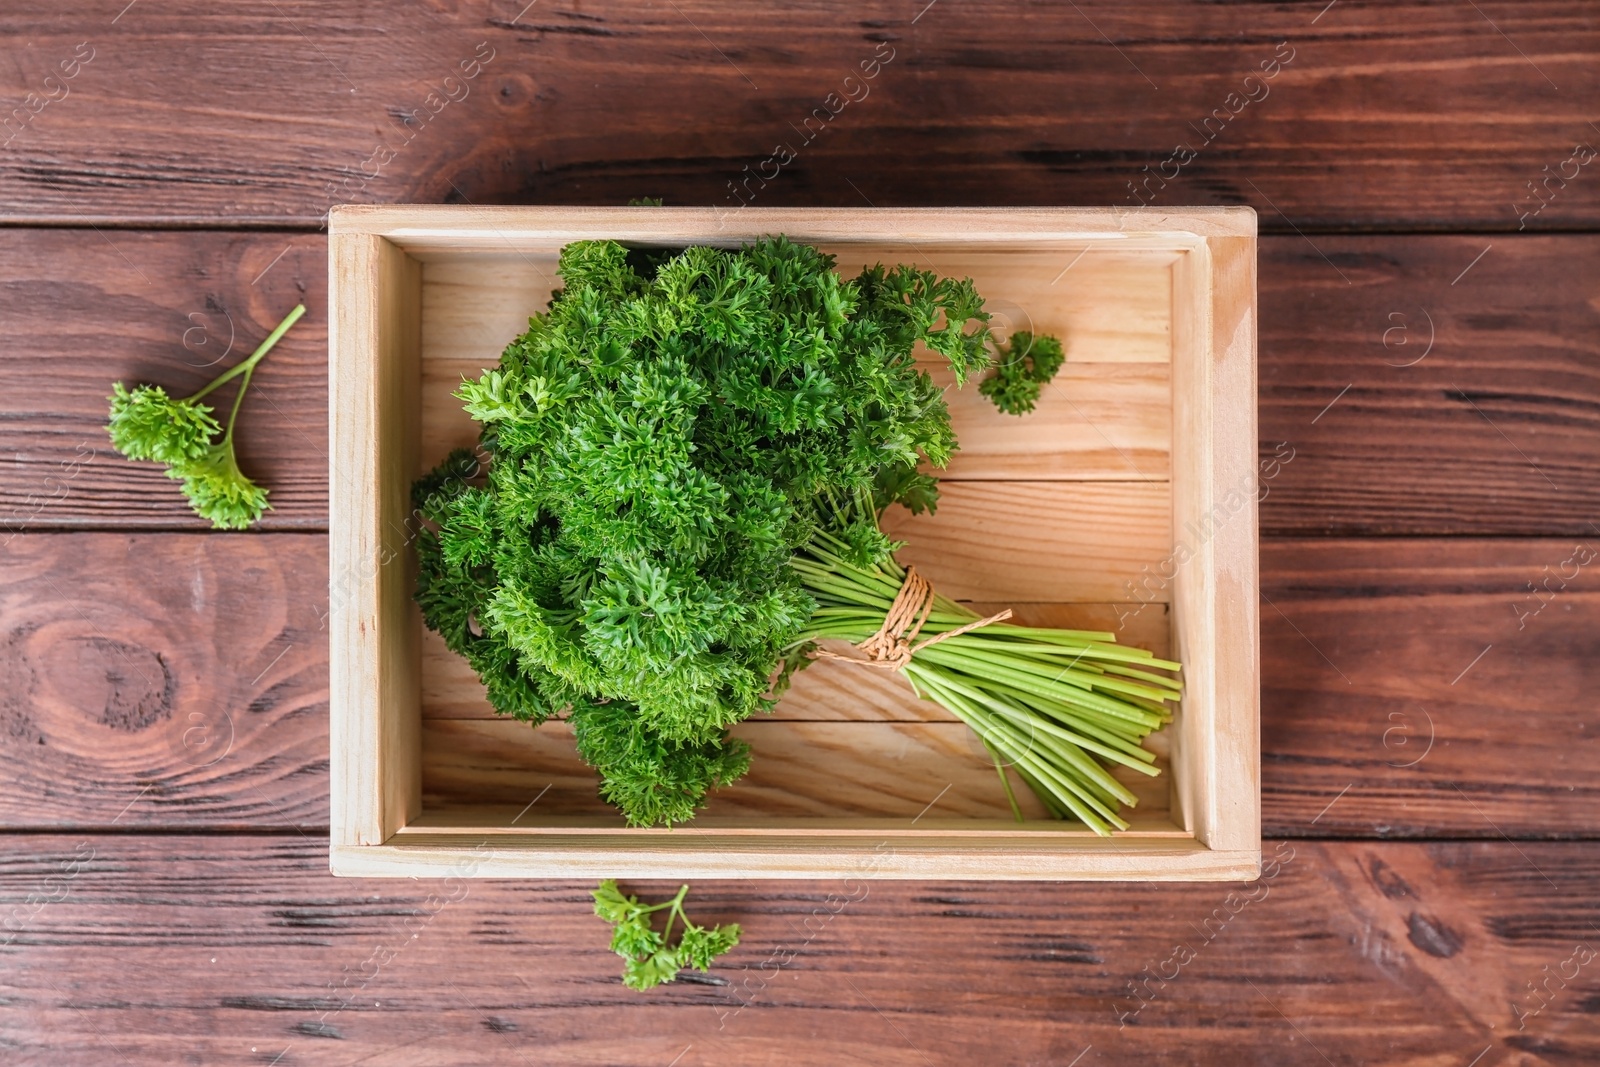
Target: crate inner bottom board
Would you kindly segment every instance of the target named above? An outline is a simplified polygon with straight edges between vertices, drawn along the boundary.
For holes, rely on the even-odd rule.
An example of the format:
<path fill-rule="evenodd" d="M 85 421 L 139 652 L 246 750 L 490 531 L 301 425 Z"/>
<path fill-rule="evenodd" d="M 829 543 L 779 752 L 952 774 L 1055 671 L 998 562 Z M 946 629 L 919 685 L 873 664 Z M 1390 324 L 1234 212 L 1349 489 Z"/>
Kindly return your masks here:
<path fill-rule="evenodd" d="M 936 514 L 913 517 L 896 507 L 884 518 L 887 530 L 910 545 L 901 554 L 946 594 L 986 613 L 1010 606 L 1022 624 L 1111 631 L 1120 642 L 1172 656 L 1173 620 L 1167 592 L 1149 579 L 1173 548 L 1171 491 L 1173 252 L 1158 249 L 906 247 L 856 245 L 832 247 L 847 278 L 865 264 L 901 262 L 975 280 L 1002 337 L 1019 328 L 1057 335 L 1068 359 L 1032 414 L 1002 415 L 970 383 L 961 390 L 933 357 L 922 364 L 944 386 L 961 449 L 944 476 Z M 919 700 L 899 674 L 822 661 L 802 671 L 775 710 L 733 728 L 752 748 L 751 772 L 735 785 L 715 791 L 694 825 L 755 828 L 862 823 L 954 829 L 1012 823 L 1012 811 L 990 756 L 971 730 L 933 702 Z M 528 828 L 623 824 L 598 794 L 596 775 L 577 757 L 569 727 L 555 721 L 537 728 L 495 715 L 470 669 L 429 632 L 423 638 L 421 759 L 424 823 L 459 812 L 471 823 Z M 422 465 L 427 470 L 455 446 L 474 444 L 478 429 L 451 395 L 461 380 L 490 368 L 559 284 L 553 255 L 422 255 Z M 1162 774 L 1153 779 L 1119 767 L 1113 772 L 1139 799 L 1124 815 L 1135 835 L 1181 835 L 1169 766 L 1170 726 L 1149 738 Z M 1032 829 L 1061 829 L 1015 775 L 1012 788 Z"/>

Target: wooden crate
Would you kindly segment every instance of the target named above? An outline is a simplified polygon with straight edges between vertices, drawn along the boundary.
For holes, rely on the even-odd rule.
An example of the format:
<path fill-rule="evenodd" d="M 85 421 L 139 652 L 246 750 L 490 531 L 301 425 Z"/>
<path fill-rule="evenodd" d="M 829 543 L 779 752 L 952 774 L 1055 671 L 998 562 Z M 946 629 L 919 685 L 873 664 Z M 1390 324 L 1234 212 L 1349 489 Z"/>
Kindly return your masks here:
<path fill-rule="evenodd" d="M 1134 213 L 1106 209 L 960 210 L 344 207 L 331 213 L 331 865 L 335 874 L 367 876 L 898 877 L 988 879 L 1250 879 L 1260 869 L 1255 366 L 1255 213 L 1246 207 Z M 777 232 L 833 251 L 847 276 L 867 262 L 908 262 L 976 280 L 1002 328 L 1029 327 L 1063 337 L 1068 363 L 1031 416 L 1001 416 L 971 388 L 948 394 L 962 450 L 948 471 L 936 516 L 890 515 L 891 532 L 912 542 L 904 554 L 944 592 L 978 607 L 1013 606 L 1021 622 L 1102 628 L 1184 663 L 1186 692 L 1174 723 L 1151 739 L 1166 774 L 1126 779 L 1140 797 L 1129 830 L 1106 839 L 1050 820 L 1022 786 L 1029 821 L 1014 822 L 990 760 L 968 729 L 935 705 L 914 699 L 902 678 L 825 662 L 806 669 L 773 715 L 735 729 L 754 749 L 749 776 L 714 795 L 700 818 L 671 830 L 629 830 L 603 802 L 561 723 L 535 729 L 493 715 L 473 674 L 423 627 L 411 596 L 416 561 L 408 543 L 409 485 L 454 446 L 475 442 L 477 429 L 450 394 L 464 375 L 477 376 L 549 301 L 559 247 L 575 239 L 731 244 Z"/>

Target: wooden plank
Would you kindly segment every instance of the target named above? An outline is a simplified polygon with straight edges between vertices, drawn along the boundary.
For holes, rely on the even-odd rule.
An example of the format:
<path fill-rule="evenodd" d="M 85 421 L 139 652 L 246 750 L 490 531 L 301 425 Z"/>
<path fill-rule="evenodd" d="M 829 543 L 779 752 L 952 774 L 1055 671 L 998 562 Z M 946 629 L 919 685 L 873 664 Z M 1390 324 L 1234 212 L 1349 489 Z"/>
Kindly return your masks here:
<path fill-rule="evenodd" d="M 1600 536 L 1569 540 L 1395 541 L 1311 540 L 1264 543 L 1262 548 L 1263 790 L 1268 829 L 1275 834 L 1483 836 L 1591 833 L 1600 789 L 1600 761 L 1595 757 L 1600 717 Z M 1323 813 L 1331 796 L 1349 789 L 1336 806 Z"/>
<path fill-rule="evenodd" d="M 961 447 L 940 477 L 961 480 L 1167 481 L 1170 477 L 1172 396 L 1168 366 L 1155 363 L 1076 363 L 1068 361 L 1043 391 L 1034 410 L 1022 416 L 1003 415 L 972 385 L 956 389 L 947 365 L 928 365 L 936 382 L 942 383 Z"/>
<path fill-rule="evenodd" d="M 798 830 L 787 822 L 770 832 L 706 830 L 692 835 L 622 828 L 609 833 L 491 833 L 495 844 L 479 861 L 475 877 L 525 879 L 555 878 L 821 880 L 848 879 L 881 857 L 878 877 L 895 880 L 1076 881 L 1232 881 L 1260 876 L 1260 852 L 1210 850 L 1191 838 L 1169 830 L 1101 838 L 1080 828 L 1012 834 L 994 833 L 995 820 L 980 820 L 972 832 L 934 836 L 912 831 L 904 840 L 885 832 L 864 837 L 853 819 L 838 833 L 812 826 Z M 476 828 L 445 820 L 436 831 L 403 831 L 381 846 L 336 846 L 330 850 L 330 868 L 339 877 L 428 879 L 472 861 L 484 839 Z"/>
<path fill-rule="evenodd" d="M 8 836 L 0 849 L 0 895 L 8 915 L 0 1036 L 18 1062 L 371 1062 L 389 1065 L 467 1062 L 750 1064 L 792 1064 L 797 1047 L 827 1063 L 1067 1063 L 1090 1047 L 1099 1062 L 1428 1063 L 1479 1062 L 1578 1063 L 1600 1058 L 1600 1032 L 1594 1027 L 1595 963 L 1574 946 L 1594 947 L 1600 853 L 1594 843 L 1279 842 L 1263 879 L 1252 885 L 1001 885 L 970 882 L 696 882 L 688 903 L 697 922 L 741 922 L 742 943 L 706 974 L 643 994 L 621 988 L 605 926 L 591 914 L 588 881 L 469 881 L 471 861 L 447 879 L 360 881 L 330 879 L 322 845 L 295 837 Z M 677 883 L 629 883 L 645 899 L 665 899 Z M 106 943 L 114 939 L 121 966 L 106 967 Z"/>
<path fill-rule="evenodd" d="M 1587 754 L 1595 728 L 1600 596 L 1590 585 L 1596 566 L 1568 564 L 1579 541 L 1548 540 L 1268 541 L 1263 545 L 1263 805 L 1269 834 L 1536 836 L 1589 835 L 1600 794 L 1600 761 Z M 326 540 L 319 536 L 48 534 L 29 532 L 0 549 L 5 675 L 8 775 L 0 793 L 0 825 L 13 828 L 109 825 L 159 827 L 323 825 L 326 815 Z M 163 663 L 176 681 L 171 714 L 145 723 L 137 708 L 160 707 L 123 659 L 123 651 L 150 676 Z M 186 757 L 226 714 L 238 733 L 225 761 L 198 770 Z M 1119 612 L 1129 633 L 1160 630 L 1166 607 L 1118 605 L 1098 622 L 1115 631 Z M 879 712 L 893 698 L 875 689 L 866 701 Z M 129 583 L 129 560 L 139 561 L 140 580 Z"/>
<path fill-rule="evenodd" d="M 1591 367 L 1600 359 L 1600 320 L 1591 279 L 1600 275 L 1600 251 L 1582 235 L 1502 238 L 1452 286 L 1492 238 L 1392 236 L 1317 239 L 1317 244 L 1355 284 L 1349 287 L 1299 236 L 1261 242 L 1260 436 L 1266 471 L 1263 530 L 1289 535 L 1373 533 L 1523 535 L 1588 532 L 1600 503 L 1600 424 L 1588 414 L 1600 401 Z M 326 376 L 322 361 L 325 242 L 317 237 L 203 232 L 105 233 L 28 229 L 11 229 L 0 240 L 0 285 L 13 311 L 1 321 L 0 453 L 16 459 L 0 467 L 0 526 L 7 528 L 204 528 L 156 467 L 122 461 L 104 443 L 104 398 L 113 379 L 151 380 L 177 390 L 202 384 L 210 345 L 225 347 L 232 316 L 235 360 L 302 296 L 312 309 L 262 365 L 240 421 L 241 463 L 274 492 L 265 528 L 321 529 L 326 527 Z M 1078 403 L 1141 470 L 1151 455 L 1130 422 Z M 519 327 L 515 319 L 480 336 L 469 318 L 457 318 L 449 328 L 490 353 Z M 459 379 L 457 370 L 426 384 L 425 403 L 460 415 L 448 393 Z M 1403 367 L 1427 350 L 1424 309 L 1434 319 L 1435 346 L 1420 363 Z M 1102 451 L 1106 474 L 1121 459 Z"/>
<path fill-rule="evenodd" d="M 65 827 L 165 828 L 322 826 L 328 818 L 327 733 L 326 539 L 322 536 L 23 534 L 0 540 L 0 731 L 8 771 L 0 779 L 0 824 L 10 829 Z"/>
<path fill-rule="evenodd" d="M 379 844 L 420 811 L 418 732 L 420 681 L 419 612 L 412 598 L 416 580 L 416 559 L 410 550 L 411 474 L 418 468 L 420 403 L 420 265 L 388 241 L 359 234 L 342 234 L 332 237 L 329 289 L 339 295 L 330 333 L 330 594 L 338 605 L 330 630 L 330 834 L 335 845 Z"/>
<path fill-rule="evenodd" d="M 235 440 L 241 467 L 271 492 L 263 529 L 326 528 L 326 239 L 310 235 L 9 230 L 0 235 L 0 288 L 7 310 L 0 323 L 0 435 L 0 525 L 7 529 L 87 527 L 207 529 L 157 464 L 130 463 L 111 450 L 104 428 L 112 382 L 159 384 L 176 396 L 186 396 L 244 357 L 297 302 L 311 308 L 259 366 L 241 412 Z M 234 392 L 227 386 L 221 400 L 230 405 Z"/>
<path fill-rule="evenodd" d="M 315 226 L 332 202 L 617 203 L 643 194 L 737 210 L 739 204 L 1118 204 L 1253 203 L 1271 228 L 1493 228 L 1594 226 L 1600 219 L 1600 184 L 1570 175 L 1573 141 L 1588 139 L 1600 29 L 1580 0 L 1549 0 L 1463 11 L 1430 4 L 1251 7 L 1094 2 L 1055 10 L 998 0 L 921 11 L 874 3 L 851 19 L 818 19 L 809 7 L 771 11 L 760 19 L 701 0 L 673 7 L 634 6 L 531 16 L 481 3 L 418 7 L 371 17 L 318 0 L 223 14 L 193 1 L 115 14 L 79 1 L 8 18 L 11 39 L 30 41 L 6 75 L 13 122 L 0 172 L 0 218 L 63 222 L 232 220 Z M 95 52 L 74 79 L 51 90 L 43 81 L 85 41 Z"/>
<path fill-rule="evenodd" d="M 1133 242 L 1120 240 L 1107 246 L 1069 241 L 1047 251 L 1015 248 L 1002 252 L 947 248 L 916 240 L 909 261 L 920 268 L 958 277 L 970 277 L 986 300 L 992 327 L 1004 341 L 1016 329 L 1060 337 L 1069 363 L 1169 363 L 1171 350 L 1171 252 L 1117 253 L 1116 248 Z M 1201 233 L 1219 224 L 1213 219 L 1202 216 L 1183 220 L 1171 216 L 1158 222 L 1140 217 L 1117 220 L 1131 230 L 1147 224 L 1159 229 L 1176 229 L 1181 224 Z M 847 248 L 826 246 L 838 256 L 840 269 L 888 261 L 899 253 L 891 247 L 864 257 Z"/>
<path fill-rule="evenodd" d="M 461 402 L 453 396 L 463 379 L 473 378 L 498 365 L 501 353 L 509 342 L 527 329 L 530 316 L 545 309 L 559 280 L 553 260 L 504 254 L 422 264 L 421 391 L 421 440 L 419 461 L 426 470 L 436 465 L 454 448 L 475 446 L 481 427 L 462 410 Z"/>
<path fill-rule="evenodd" d="M 1292 534 L 1593 534 L 1600 499 L 1600 374 L 1600 244 L 1582 237 L 1347 237 L 1262 243 L 1260 411 L 1261 458 L 1273 460 L 1261 512 L 1264 530 Z"/>
<path fill-rule="evenodd" d="M 1173 455 L 1171 550 L 1155 573 L 1163 580 L 1170 576 L 1175 650 L 1184 667 L 1184 699 L 1173 725 L 1173 758 L 1183 820 L 1207 846 L 1219 850 L 1260 849 L 1260 631 L 1257 599 L 1259 539 L 1256 492 L 1256 243 L 1254 237 L 1212 237 L 1174 266 Z"/>
<path fill-rule="evenodd" d="M 841 264 L 852 271 L 882 258 L 877 250 L 922 247 L 921 261 L 934 268 L 933 256 L 969 250 L 1013 251 L 1016 244 L 1052 254 L 1044 263 L 995 264 L 1010 275 L 1020 268 L 1047 289 L 1048 263 L 1065 264 L 1052 281 L 1073 264 L 1067 258 L 1087 243 L 1139 256 L 1155 253 L 1157 264 L 1168 262 L 1176 248 L 1193 247 L 1195 237 L 1255 235 L 1255 209 L 1236 205 L 1184 207 L 1134 214 L 1112 206 L 980 206 L 976 207 L 758 206 L 734 213 L 708 204 L 657 206 L 642 210 L 637 205 L 559 205 L 355 204 L 338 205 L 327 217 L 330 233 L 363 233 L 385 237 L 424 261 L 509 251 L 537 262 L 573 240 L 614 238 L 623 232 L 629 240 L 669 247 L 700 240 L 728 246 L 777 232 L 800 236 L 841 256 Z"/>
<path fill-rule="evenodd" d="M 1026 602 L 1115 601 L 1127 598 L 1130 584 L 1140 579 L 1146 568 L 1153 572 L 1172 549 L 1170 489 L 1164 482 L 951 482 L 943 485 L 936 513 L 913 516 L 901 507 L 890 508 L 882 523 L 889 536 L 909 542 L 898 558 L 919 568 L 942 594 L 958 599 Z"/>
<path fill-rule="evenodd" d="M 973 732 L 960 722 L 795 721 L 753 719 L 733 727 L 733 734 L 752 746 L 751 771 L 736 784 L 711 792 L 704 814 L 710 819 L 827 818 L 875 817 L 912 819 L 930 812 L 944 819 L 1010 819 L 1011 811 L 991 758 Z M 538 808 L 517 823 L 535 826 L 546 816 L 616 814 L 598 795 L 596 774 L 578 758 L 570 729 L 565 723 L 546 723 L 536 729 L 508 719 L 424 720 L 422 736 L 424 808 L 476 805 L 526 805 L 538 796 Z M 1119 769 L 1116 775 L 1140 800 L 1124 817 L 1139 816 L 1139 827 L 1166 824 L 1169 777 L 1152 778 Z M 1013 776 L 1012 787 L 1026 819 L 1045 820 L 1045 811 L 1025 785 Z M 1166 757 L 1166 737 L 1152 737 L 1149 748 Z"/>

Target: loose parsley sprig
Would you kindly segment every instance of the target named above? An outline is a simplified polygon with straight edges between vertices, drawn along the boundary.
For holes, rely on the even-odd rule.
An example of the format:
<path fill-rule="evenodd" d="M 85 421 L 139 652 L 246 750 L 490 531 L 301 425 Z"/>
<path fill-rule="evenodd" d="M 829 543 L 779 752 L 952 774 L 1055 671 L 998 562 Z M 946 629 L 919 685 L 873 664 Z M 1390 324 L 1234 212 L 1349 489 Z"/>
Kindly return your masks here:
<path fill-rule="evenodd" d="M 1018 330 L 1013 333 L 1007 346 L 998 346 L 994 373 L 979 385 L 980 392 L 991 400 L 1000 411 L 1019 416 L 1034 409 L 1043 385 L 1051 381 L 1063 363 L 1064 355 L 1061 342 L 1053 336 L 1033 334 L 1029 331 Z"/>
<path fill-rule="evenodd" d="M 682 968 L 691 966 L 702 972 L 708 971 L 712 961 L 736 945 L 741 932 L 738 923 L 705 928 L 692 923 L 684 913 L 683 904 L 690 888 L 686 883 L 671 900 L 655 905 L 641 904 L 635 896 L 623 896 L 614 879 L 605 879 L 593 893 L 596 915 L 614 925 L 611 949 L 624 959 L 623 982 L 629 988 L 643 990 L 675 980 Z M 668 909 L 667 925 L 659 933 L 653 928 L 651 914 Z M 669 944 L 674 925 L 680 920 L 683 924 L 683 931 L 676 946 Z"/>
<path fill-rule="evenodd" d="M 239 410 L 257 364 L 307 310 L 300 304 L 282 320 L 251 356 L 187 398 L 173 399 L 160 386 L 142 385 L 130 391 L 120 382 L 114 383 L 107 428 L 114 448 L 131 460 L 165 463 L 168 477 L 182 481 L 182 490 L 195 512 L 219 529 L 244 529 L 259 520 L 267 505 L 268 491 L 256 485 L 239 469 L 234 448 L 234 432 Z M 243 376 L 225 428 L 216 423 L 211 406 L 199 402 L 218 387 Z"/>

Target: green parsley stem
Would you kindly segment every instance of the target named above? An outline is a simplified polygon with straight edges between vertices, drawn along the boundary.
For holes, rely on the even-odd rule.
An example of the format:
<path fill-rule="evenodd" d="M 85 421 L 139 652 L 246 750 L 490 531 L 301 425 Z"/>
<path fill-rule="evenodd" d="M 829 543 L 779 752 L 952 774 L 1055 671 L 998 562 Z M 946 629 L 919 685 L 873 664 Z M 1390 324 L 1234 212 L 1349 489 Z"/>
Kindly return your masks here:
<path fill-rule="evenodd" d="M 224 436 L 224 442 L 231 448 L 236 420 L 245 394 L 249 387 L 253 374 L 254 367 L 252 365 L 244 374 L 230 413 Z"/>
<path fill-rule="evenodd" d="M 1019 823 L 1026 822 L 1006 772 L 1006 768 L 998 751 L 988 741 L 984 741 L 985 748 L 989 753 L 993 762 L 1005 793 L 1015 821 Z"/>
<path fill-rule="evenodd" d="M 1074 819 L 1101 835 L 1128 828 L 1116 809 L 1137 804 L 1137 796 L 1111 774 L 1111 767 L 1123 766 L 1149 777 L 1159 774 L 1155 754 L 1140 744 L 1147 734 L 1171 721 L 1167 704 L 1182 695 L 1181 683 L 1156 671 L 1178 671 L 1179 665 L 1143 650 L 1118 646 L 1110 632 L 1026 627 L 1001 622 L 928 643 L 981 617 L 966 607 L 934 593 L 931 609 L 915 636 L 901 635 L 916 651 L 900 671 L 918 695 L 942 705 L 973 730 L 991 757 L 1014 818 L 1023 818 L 1008 772 L 1013 771 L 1033 790 L 1052 817 Z M 859 644 L 879 630 L 907 575 L 891 555 L 862 566 L 859 549 L 828 529 L 819 532 L 790 565 L 817 603 L 806 632 L 789 650 L 820 640 L 836 640 Z M 835 504 L 833 518 L 839 531 L 873 517 L 870 503 L 858 500 L 843 508 Z"/>
<path fill-rule="evenodd" d="M 303 304 L 297 306 L 288 314 L 247 359 L 220 376 L 199 391 L 188 398 L 189 401 L 197 401 L 240 374 L 249 374 L 257 363 L 274 347 L 283 336 L 307 311 Z M 230 434 L 232 423 L 230 419 Z"/>

